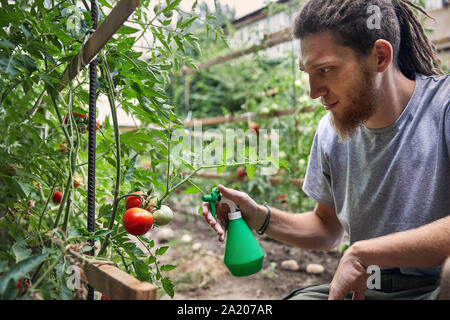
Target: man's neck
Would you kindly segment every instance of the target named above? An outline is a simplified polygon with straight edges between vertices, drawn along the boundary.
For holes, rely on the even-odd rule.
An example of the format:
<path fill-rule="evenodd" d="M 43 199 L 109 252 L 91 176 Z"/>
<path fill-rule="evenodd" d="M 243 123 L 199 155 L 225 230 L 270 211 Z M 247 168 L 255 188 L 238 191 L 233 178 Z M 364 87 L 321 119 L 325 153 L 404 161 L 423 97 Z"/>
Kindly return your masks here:
<path fill-rule="evenodd" d="M 407 105 L 413 94 L 415 86 L 415 81 L 409 79 L 403 76 L 403 74 L 399 71 L 390 70 L 378 76 L 379 77 L 377 85 L 382 95 L 378 106 L 374 115 L 365 122 L 366 127 L 373 129 L 375 129 L 387 127 L 396 121 Z"/>

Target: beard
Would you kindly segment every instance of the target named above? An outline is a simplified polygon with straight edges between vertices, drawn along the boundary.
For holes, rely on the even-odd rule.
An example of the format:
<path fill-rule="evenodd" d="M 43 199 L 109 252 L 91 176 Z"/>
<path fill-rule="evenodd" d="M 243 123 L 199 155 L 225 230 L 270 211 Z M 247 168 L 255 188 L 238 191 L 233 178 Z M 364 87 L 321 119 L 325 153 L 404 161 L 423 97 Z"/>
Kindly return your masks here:
<path fill-rule="evenodd" d="M 354 90 L 349 94 L 349 104 L 339 113 L 331 113 L 331 122 L 337 133 L 341 142 L 351 138 L 354 134 L 357 128 L 371 117 L 376 112 L 378 104 L 381 98 L 381 90 L 377 90 L 375 87 L 374 80 L 370 75 L 370 74 L 363 66 L 361 79 L 354 83 L 360 83 L 360 85 L 356 85 Z"/>

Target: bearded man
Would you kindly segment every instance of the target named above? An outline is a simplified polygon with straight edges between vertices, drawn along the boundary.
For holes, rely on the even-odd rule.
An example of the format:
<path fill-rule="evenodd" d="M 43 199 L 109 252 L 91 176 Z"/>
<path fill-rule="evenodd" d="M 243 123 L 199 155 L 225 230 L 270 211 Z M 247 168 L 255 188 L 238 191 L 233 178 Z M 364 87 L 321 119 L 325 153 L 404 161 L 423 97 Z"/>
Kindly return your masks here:
<path fill-rule="evenodd" d="M 298 289 L 288 295 L 287 299 L 438 299 L 441 266 L 450 254 L 450 78 L 440 70 L 438 58 L 413 9 L 423 10 L 409 1 L 399 0 L 312 0 L 307 2 L 296 18 L 294 26 L 294 35 L 300 42 L 299 68 L 309 75 L 310 97 L 321 101 L 329 113 L 321 119 L 312 146 L 303 191 L 317 202 L 312 212 L 293 214 L 258 204 L 245 193 L 220 186 L 219 191 L 238 205 L 249 227 L 285 243 L 308 249 L 331 249 L 341 242 L 345 231 L 349 234 L 350 246 L 343 255 L 331 283 Z M 219 240 L 223 242 L 227 221 L 223 210 L 218 210 L 218 224 L 212 217 L 205 203 L 202 210 L 206 220 L 219 233 Z M 367 282 L 369 266 L 378 266 L 381 271 L 380 286 L 368 289 Z M 379 23 L 375 28 L 369 22 L 369 6 L 377 8 Z"/>

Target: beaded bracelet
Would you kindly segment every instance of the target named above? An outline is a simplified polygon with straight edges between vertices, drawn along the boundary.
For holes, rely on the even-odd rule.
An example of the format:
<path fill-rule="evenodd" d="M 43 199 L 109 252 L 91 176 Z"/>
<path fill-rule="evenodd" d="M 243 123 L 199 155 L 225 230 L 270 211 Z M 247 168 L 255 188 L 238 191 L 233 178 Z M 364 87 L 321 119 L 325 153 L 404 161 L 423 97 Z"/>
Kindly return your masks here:
<path fill-rule="evenodd" d="M 270 220 L 271 212 L 270 208 L 269 207 L 266 202 L 263 205 L 267 208 L 268 212 L 268 213 L 262 226 L 259 230 L 255 231 L 258 233 L 256 234 L 263 235 L 266 230 L 268 226 Z"/>

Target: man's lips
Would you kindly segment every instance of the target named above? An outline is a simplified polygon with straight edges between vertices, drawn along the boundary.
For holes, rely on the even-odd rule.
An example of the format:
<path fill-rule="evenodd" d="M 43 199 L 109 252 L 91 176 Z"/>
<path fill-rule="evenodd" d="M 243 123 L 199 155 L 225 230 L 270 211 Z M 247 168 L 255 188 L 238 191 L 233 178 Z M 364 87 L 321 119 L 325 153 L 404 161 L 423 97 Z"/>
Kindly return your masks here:
<path fill-rule="evenodd" d="M 337 102 L 330 104 L 324 104 L 326 110 L 329 110 L 335 107 L 338 103 L 338 100 Z"/>

